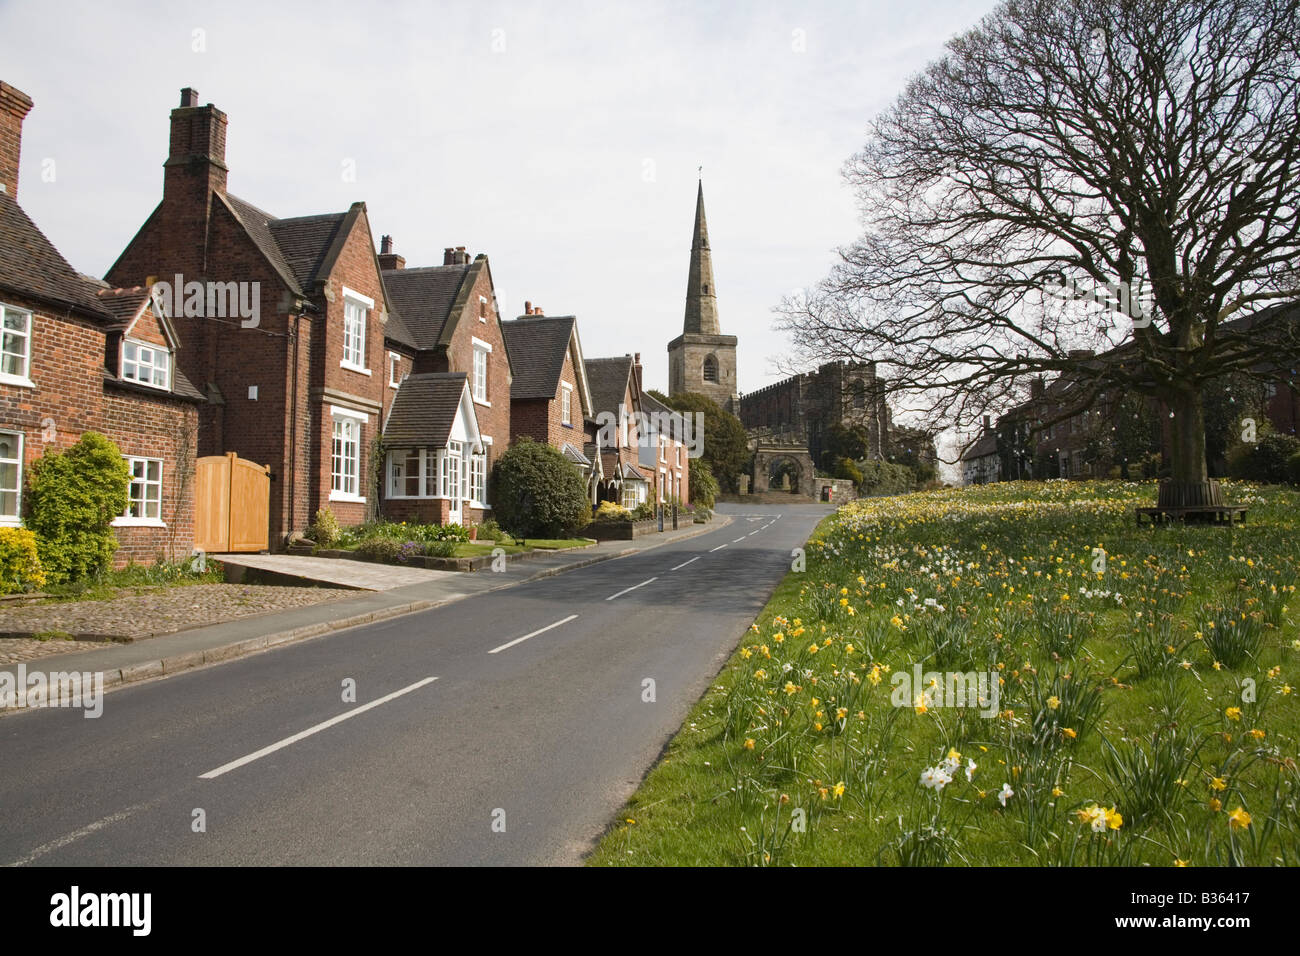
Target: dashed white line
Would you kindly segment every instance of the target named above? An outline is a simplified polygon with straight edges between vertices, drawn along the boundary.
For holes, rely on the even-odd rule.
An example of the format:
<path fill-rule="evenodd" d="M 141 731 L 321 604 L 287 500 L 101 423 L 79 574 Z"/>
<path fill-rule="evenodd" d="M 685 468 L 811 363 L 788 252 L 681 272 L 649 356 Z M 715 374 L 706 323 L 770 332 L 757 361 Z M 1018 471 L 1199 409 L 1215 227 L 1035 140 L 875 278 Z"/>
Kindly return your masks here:
<path fill-rule="evenodd" d="M 488 651 L 489 654 L 495 654 L 569 622 L 576 618 L 578 614 L 574 614 L 558 621 L 501 645 Z"/>
<path fill-rule="evenodd" d="M 696 556 L 670 569 L 671 571 L 675 571 L 688 565 L 700 559 L 700 556 Z"/>
<path fill-rule="evenodd" d="M 620 591 L 606 598 L 605 601 L 610 601 L 632 591 L 644 586 L 657 580 L 657 576 L 646 580 L 638 584 Z"/>
<path fill-rule="evenodd" d="M 732 543 L 738 543 L 741 541 L 743 541 L 746 536 L 742 536 L 739 538 L 735 539 Z"/>
<path fill-rule="evenodd" d="M 712 549 L 711 549 L 709 553 L 712 553 L 727 547 L 727 544 L 723 544 L 718 546 Z"/>
<path fill-rule="evenodd" d="M 115 823 L 128 818 L 148 805 L 140 804 L 103 818 L 79 829 L 38 847 L 24 857 L 5 865 L 11 867 L 24 866 L 51 852 L 59 849 Z"/>
<path fill-rule="evenodd" d="M 750 536 L 760 533 L 761 530 L 764 530 L 760 528 L 760 529 L 750 533 L 747 537 Z"/>
<path fill-rule="evenodd" d="M 438 679 L 431 676 L 377 699 L 317 724 L 303 731 L 281 740 L 246 756 L 233 761 L 200 775 L 200 779 L 213 779 L 293 744 L 326 729 L 429 684 Z"/>

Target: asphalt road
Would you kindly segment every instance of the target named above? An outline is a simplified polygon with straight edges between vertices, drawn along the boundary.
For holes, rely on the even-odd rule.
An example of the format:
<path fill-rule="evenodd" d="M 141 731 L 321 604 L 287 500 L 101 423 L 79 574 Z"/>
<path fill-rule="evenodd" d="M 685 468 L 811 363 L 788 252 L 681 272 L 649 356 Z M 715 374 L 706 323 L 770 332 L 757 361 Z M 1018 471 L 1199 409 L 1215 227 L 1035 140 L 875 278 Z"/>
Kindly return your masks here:
<path fill-rule="evenodd" d="M 828 506 L 721 506 L 734 522 L 706 535 L 442 607 L 108 693 L 98 720 L 71 709 L 35 710 L 0 720 L 0 863 L 40 865 L 481 865 L 578 863 L 643 776 L 790 567 L 792 549 L 802 545 Z M 355 702 L 343 700 L 348 680 L 355 682 Z M 646 679 L 654 682 L 654 702 L 646 702 Z"/>

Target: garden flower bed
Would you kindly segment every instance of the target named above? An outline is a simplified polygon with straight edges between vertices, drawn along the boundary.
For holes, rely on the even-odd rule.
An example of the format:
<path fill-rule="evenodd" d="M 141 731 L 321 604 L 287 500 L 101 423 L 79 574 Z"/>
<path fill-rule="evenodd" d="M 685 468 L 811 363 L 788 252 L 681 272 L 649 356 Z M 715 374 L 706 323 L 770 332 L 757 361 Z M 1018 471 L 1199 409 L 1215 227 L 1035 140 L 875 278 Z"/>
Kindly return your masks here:
<path fill-rule="evenodd" d="M 854 502 L 823 521 L 807 547 L 806 570 L 789 574 L 728 663 L 593 855 L 593 864 L 914 865 L 1300 865 L 1300 694 L 1292 684 L 1300 670 L 1300 492 L 1232 483 L 1232 499 L 1251 506 L 1251 526 L 1135 528 L 1132 509 L 1154 499 L 1155 483 L 1107 481 L 997 484 Z"/>

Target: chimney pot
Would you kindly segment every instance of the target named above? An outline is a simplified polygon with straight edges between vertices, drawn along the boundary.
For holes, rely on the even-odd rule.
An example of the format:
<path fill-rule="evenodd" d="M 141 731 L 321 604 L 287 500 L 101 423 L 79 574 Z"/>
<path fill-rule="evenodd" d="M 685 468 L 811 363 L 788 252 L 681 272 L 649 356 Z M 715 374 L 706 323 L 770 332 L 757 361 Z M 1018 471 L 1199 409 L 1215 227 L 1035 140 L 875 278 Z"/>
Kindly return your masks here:
<path fill-rule="evenodd" d="M 532 304 L 530 300 L 526 300 L 524 304 L 524 315 L 533 315 L 533 309 Z"/>
<path fill-rule="evenodd" d="M 192 88 L 186 87 L 181 90 L 180 107 L 185 108 L 194 107 L 198 106 L 199 95 L 197 91 Z"/>
<path fill-rule="evenodd" d="M 381 241 L 380 254 L 390 254 L 392 251 L 392 237 L 389 235 L 385 235 L 381 237 Z"/>
<path fill-rule="evenodd" d="M 455 257 L 456 251 L 454 247 L 445 247 L 444 252 L 444 261 L 443 265 L 453 265 L 457 263 Z"/>

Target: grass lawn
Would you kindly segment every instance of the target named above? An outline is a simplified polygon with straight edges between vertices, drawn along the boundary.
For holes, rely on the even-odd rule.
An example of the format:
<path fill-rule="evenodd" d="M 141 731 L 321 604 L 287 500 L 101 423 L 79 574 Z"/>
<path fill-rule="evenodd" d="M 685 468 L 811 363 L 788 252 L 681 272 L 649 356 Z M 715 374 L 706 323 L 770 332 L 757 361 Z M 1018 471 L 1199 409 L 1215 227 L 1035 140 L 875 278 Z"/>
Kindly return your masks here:
<path fill-rule="evenodd" d="M 589 862 L 596 865 L 1017 865 L 1295 865 L 1300 862 L 1300 690 L 1300 539 L 1300 492 L 1225 482 L 1229 500 L 1251 506 L 1246 527 L 1136 528 L 1132 508 L 1155 501 L 1154 483 L 1108 481 L 1001 484 L 854 502 L 822 522 L 807 546 L 806 569 L 790 573 L 656 766 L 610 828 Z M 947 672 L 987 675 L 986 700 L 955 701 Z"/>

